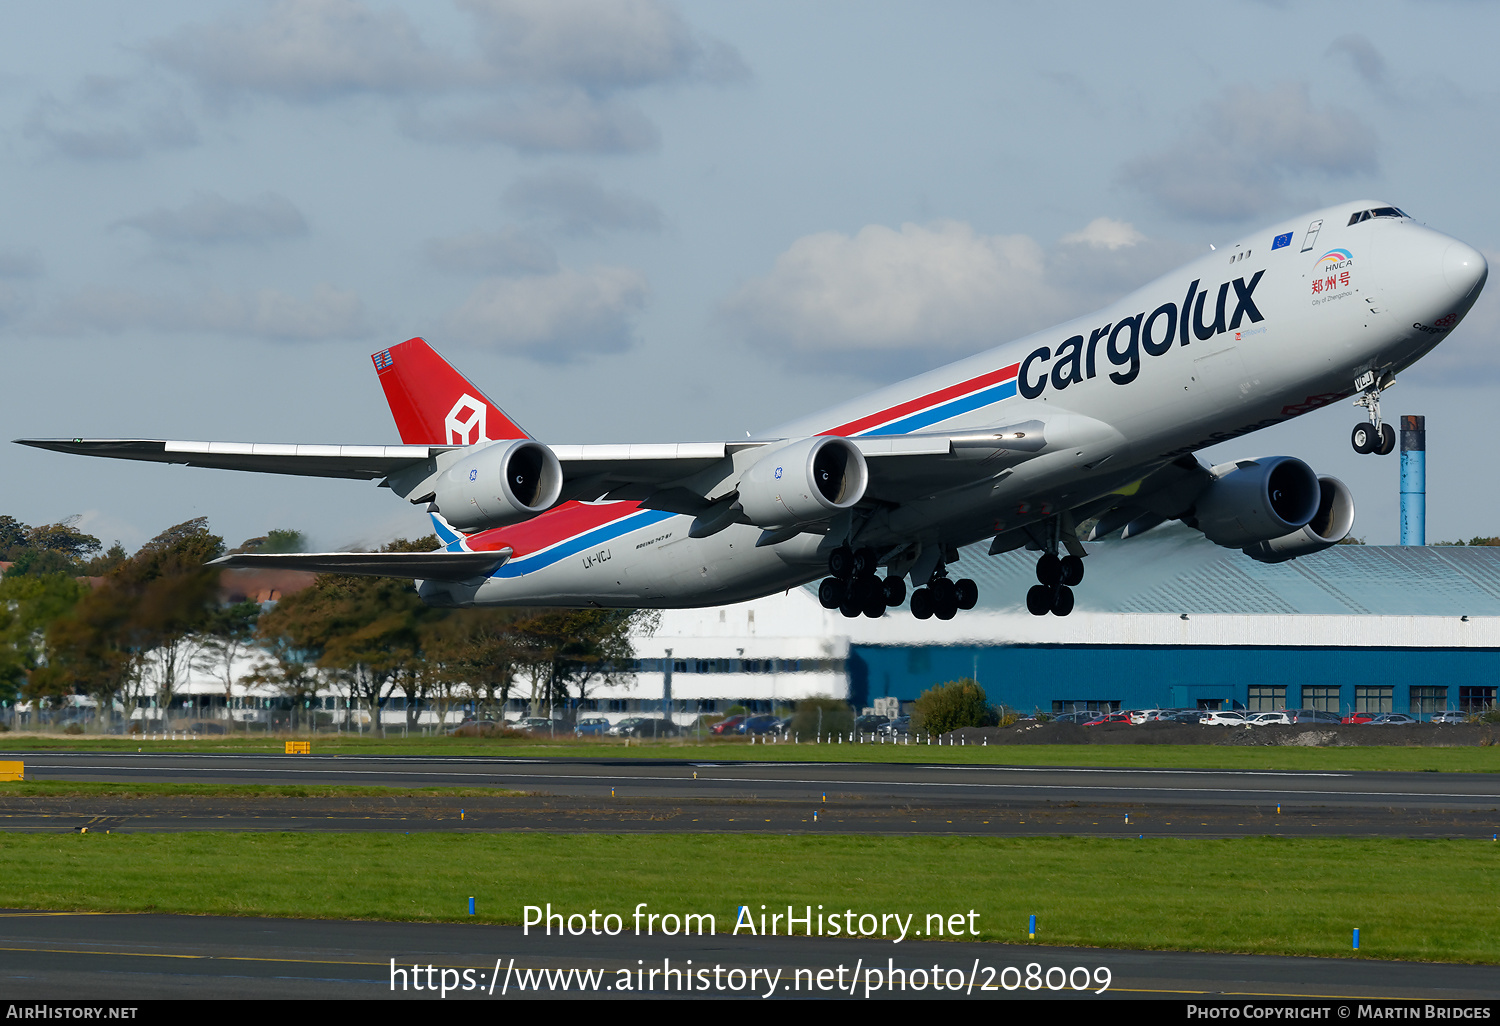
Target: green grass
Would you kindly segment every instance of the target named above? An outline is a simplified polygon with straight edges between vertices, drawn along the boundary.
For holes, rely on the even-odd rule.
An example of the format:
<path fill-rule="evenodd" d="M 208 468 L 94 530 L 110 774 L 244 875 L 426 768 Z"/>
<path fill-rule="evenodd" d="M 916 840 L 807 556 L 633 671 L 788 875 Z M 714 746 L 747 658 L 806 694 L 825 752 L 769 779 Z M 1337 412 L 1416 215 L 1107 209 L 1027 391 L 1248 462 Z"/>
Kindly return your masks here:
<path fill-rule="evenodd" d="M 253 799 L 374 797 L 403 798 L 444 797 L 497 797 L 520 796 L 527 792 L 491 787 L 391 787 L 348 785 L 235 785 L 196 783 L 31 781 L 2 781 L 0 785 L 0 796 L 68 798 L 187 796 Z"/>
<path fill-rule="evenodd" d="M 702 743 L 667 741 L 624 744 L 613 739 L 548 741 L 532 739 L 380 738 L 329 735 L 312 737 L 312 752 L 321 755 L 383 755 L 626 758 L 662 758 L 710 761 L 743 761 L 925 763 L 992 765 L 1343 771 L 1500 772 L 1500 745 L 1480 747 L 1370 746 L 1317 748 L 1294 746 L 1169 745 L 1134 744 L 961 746 L 850 744 L 750 744 L 741 739 Z M 13 733 L 0 735 L 0 759 L 16 751 L 230 752 L 252 754 L 283 754 L 283 739 L 262 736 L 184 741 L 148 741 L 106 737 L 58 738 Z"/>
<path fill-rule="evenodd" d="M 1324 839 L 1141 840 L 803 836 L 438 834 L 92 834 L 0 835 L 0 906 L 45 909 L 468 922 L 467 900 L 474 895 L 481 923 L 520 923 L 524 905 L 552 904 L 554 911 L 628 914 L 643 900 L 652 912 L 714 913 L 721 934 L 730 931 L 737 907 L 825 906 L 824 911 L 915 913 L 918 928 L 929 914 L 979 912 L 980 940 L 1026 942 L 1027 916 L 1039 916 L 1038 941 L 1057 945 L 1349 956 L 1351 929 L 1360 928 L 1362 957 L 1500 963 L 1497 887 L 1500 845 L 1488 841 Z"/>

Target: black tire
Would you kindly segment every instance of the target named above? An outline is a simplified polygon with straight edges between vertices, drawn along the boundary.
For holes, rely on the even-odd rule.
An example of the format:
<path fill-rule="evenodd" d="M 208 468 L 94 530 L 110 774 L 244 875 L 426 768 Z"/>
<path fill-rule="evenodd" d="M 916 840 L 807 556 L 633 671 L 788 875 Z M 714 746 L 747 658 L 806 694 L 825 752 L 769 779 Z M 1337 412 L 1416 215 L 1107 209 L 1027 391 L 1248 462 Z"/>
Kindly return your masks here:
<path fill-rule="evenodd" d="M 834 577 L 824 578 L 819 587 L 819 602 L 825 609 L 834 609 L 839 607 L 844 600 L 848 590 L 845 582 Z"/>
<path fill-rule="evenodd" d="M 884 596 L 883 589 L 877 587 L 868 595 L 862 607 L 863 614 L 868 618 L 878 618 L 884 615 L 887 607 Z"/>
<path fill-rule="evenodd" d="M 1085 570 L 1083 560 L 1079 557 L 1072 554 L 1062 558 L 1060 562 L 1061 575 L 1060 580 L 1062 584 L 1070 587 L 1078 585 L 1083 579 Z"/>
<path fill-rule="evenodd" d="M 941 620 L 952 620 L 959 609 L 955 600 L 950 596 L 939 594 L 934 596 L 935 608 L 934 612 L 936 617 Z"/>
<path fill-rule="evenodd" d="M 852 597 L 848 597 L 839 607 L 840 613 L 847 618 L 855 618 L 861 615 L 862 610 L 860 606 L 853 601 Z"/>
<path fill-rule="evenodd" d="M 1351 445 L 1358 454 L 1370 454 L 1379 442 L 1379 435 L 1373 424 L 1367 422 L 1356 425 L 1351 433 Z"/>
<path fill-rule="evenodd" d="M 1051 611 L 1052 603 L 1051 589 L 1045 585 L 1038 584 L 1029 590 L 1026 597 L 1026 603 L 1029 612 L 1037 616 L 1043 616 Z"/>
<path fill-rule="evenodd" d="M 1380 432 L 1380 440 L 1373 450 L 1375 454 L 1384 456 L 1393 452 L 1396 447 L 1397 438 L 1395 430 L 1391 424 L 1382 424 Z"/>
<path fill-rule="evenodd" d="M 978 586 L 972 579 L 961 579 L 955 583 L 955 597 L 957 608 L 961 610 L 971 610 L 977 604 L 978 596 Z"/>
<path fill-rule="evenodd" d="M 1068 586 L 1059 586 L 1051 597 L 1051 612 L 1060 617 L 1069 615 L 1073 610 L 1075 601 L 1073 591 Z"/>
<path fill-rule="evenodd" d="M 882 585 L 887 606 L 892 607 L 901 605 L 905 600 L 907 591 L 905 581 L 899 577 L 886 577 Z"/>
<path fill-rule="evenodd" d="M 929 589 L 933 594 L 937 609 L 941 610 L 945 606 L 951 605 L 956 611 L 957 603 L 954 581 L 945 577 L 936 579 L 930 583 Z"/>
<path fill-rule="evenodd" d="M 854 576 L 854 552 L 846 546 L 840 546 L 832 551 L 829 556 L 829 572 L 833 577 L 843 580 L 848 580 Z"/>
<path fill-rule="evenodd" d="M 854 551 L 854 574 L 859 577 L 874 577 L 877 573 L 879 555 L 878 551 L 872 548 L 865 547 Z"/>
<path fill-rule="evenodd" d="M 927 588 L 914 590 L 911 599 L 910 608 L 913 616 L 918 619 L 923 620 L 930 618 L 934 611 L 934 605 L 931 593 Z"/>
<path fill-rule="evenodd" d="M 1039 583 L 1043 585 L 1052 586 L 1059 583 L 1061 579 L 1061 561 L 1054 553 L 1045 553 L 1038 560 L 1036 566 L 1036 576 Z"/>

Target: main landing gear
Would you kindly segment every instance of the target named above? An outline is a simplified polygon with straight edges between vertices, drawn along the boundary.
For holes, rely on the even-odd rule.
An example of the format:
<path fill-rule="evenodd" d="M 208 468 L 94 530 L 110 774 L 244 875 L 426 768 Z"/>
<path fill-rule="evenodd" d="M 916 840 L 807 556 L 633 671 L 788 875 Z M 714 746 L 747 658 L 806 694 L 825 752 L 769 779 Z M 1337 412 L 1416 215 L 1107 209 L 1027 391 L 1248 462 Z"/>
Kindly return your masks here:
<path fill-rule="evenodd" d="M 1362 390 L 1362 395 L 1354 401 L 1354 405 L 1365 408 L 1370 414 L 1370 421 L 1356 425 L 1351 434 L 1351 445 L 1357 453 L 1387 455 L 1395 450 L 1397 439 L 1393 426 L 1382 421 L 1380 410 L 1380 393 L 1394 384 L 1394 377 L 1388 375 L 1378 381 L 1373 371 L 1367 371 L 1356 380 L 1355 387 Z"/>
<path fill-rule="evenodd" d="M 1081 558 L 1071 554 L 1060 557 L 1053 551 L 1044 553 L 1036 563 L 1036 575 L 1039 583 L 1028 591 L 1026 601 L 1028 611 L 1037 616 L 1043 616 L 1050 612 L 1059 616 L 1067 616 L 1073 611 L 1075 601 L 1072 588 L 1082 581 L 1084 574 L 1084 565 Z"/>
<path fill-rule="evenodd" d="M 882 579 L 877 576 L 879 552 L 872 548 L 853 549 L 842 545 L 829 555 L 829 576 L 819 585 L 819 600 L 825 609 L 838 609 L 845 617 L 865 616 L 878 619 L 888 608 L 898 606 L 906 600 L 906 585 L 901 577 L 892 575 Z M 952 619 L 958 610 L 974 608 L 978 598 L 977 584 L 968 578 L 954 582 L 946 576 L 946 569 L 940 564 L 927 587 L 918 589 L 911 596 L 912 614 L 919 619 L 931 618 Z"/>

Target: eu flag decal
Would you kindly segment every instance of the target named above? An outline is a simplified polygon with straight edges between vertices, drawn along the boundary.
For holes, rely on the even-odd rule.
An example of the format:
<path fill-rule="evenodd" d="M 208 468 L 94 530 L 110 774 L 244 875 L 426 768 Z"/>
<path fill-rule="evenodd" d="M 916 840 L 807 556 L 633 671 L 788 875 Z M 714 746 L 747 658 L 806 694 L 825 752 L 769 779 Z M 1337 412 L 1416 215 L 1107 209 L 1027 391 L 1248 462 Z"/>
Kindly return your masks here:
<path fill-rule="evenodd" d="M 1273 251 L 1280 248 L 1286 247 L 1290 245 L 1293 234 L 1291 231 L 1274 238 L 1272 246 Z"/>

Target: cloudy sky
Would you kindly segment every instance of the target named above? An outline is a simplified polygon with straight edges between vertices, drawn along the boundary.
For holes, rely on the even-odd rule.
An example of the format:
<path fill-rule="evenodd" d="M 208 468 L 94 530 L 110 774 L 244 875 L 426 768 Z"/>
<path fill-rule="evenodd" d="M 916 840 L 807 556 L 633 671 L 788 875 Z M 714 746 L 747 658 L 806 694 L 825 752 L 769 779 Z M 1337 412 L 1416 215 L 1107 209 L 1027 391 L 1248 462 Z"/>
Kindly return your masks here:
<path fill-rule="evenodd" d="M 1500 5 L 1474 2 L 1052 4 L 956 3 L 671 3 L 664 0 L 204 0 L 136 4 L 75 1 L 9 5 L 0 48 L 0 156 L 6 215 L 0 222 L 0 435 L 367 442 L 398 440 L 367 354 L 420 333 L 537 436 L 553 442 L 694 440 L 738 437 L 1088 310 L 1261 223 L 1360 196 L 1395 203 L 1426 223 L 1500 256 L 1500 207 L 1493 192 L 1500 121 Z M 231 544 L 278 526 L 304 530 L 321 546 L 341 547 L 427 531 L 418 513 L 374 486 L 88 460 L 0 445 L 1 511 L 35 524 L 81 513 L 86 530 L 133 547 L 173 522 L 204 515 Z M 1429 539 L 1500 533 L 1500 488 L 1490 470 L 1493 395 L 1500 382 L 1500 286 L 1493 285 L 1465 324 L 1387 396 L 1386 413 L 1426 413 L 1429 427 Z M 1351 452 L 1352 408 L 1341 404 L 1207 455 L 1297 454 L 1356 488 L 1359 536 L 1385 544 L 1396 540 L 1397 462 Z"/>

